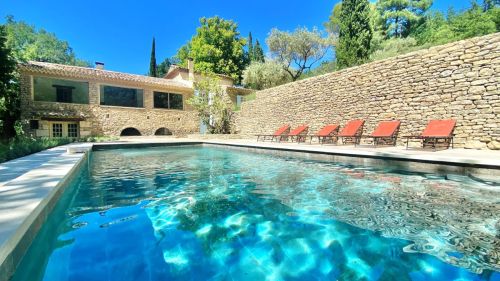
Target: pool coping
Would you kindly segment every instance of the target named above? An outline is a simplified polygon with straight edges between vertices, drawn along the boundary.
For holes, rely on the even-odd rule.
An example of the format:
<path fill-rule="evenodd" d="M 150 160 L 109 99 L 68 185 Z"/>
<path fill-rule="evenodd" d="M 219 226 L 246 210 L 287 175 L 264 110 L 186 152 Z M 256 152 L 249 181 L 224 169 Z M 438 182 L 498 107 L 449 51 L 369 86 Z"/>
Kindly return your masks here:
<path fill-rule="evenodd" d="M 66 153 L 58 155 L 61 159 L 54 157 L 45 163 L 14 179 L 0 185 L 0 202 L 9 202 L 5 192 L 9 190 L 19 194 L 24 191 L 23 188 L 31 187 L 33 190 L 33 179 L 37 180 L 37 189 L 43 189 L 43 196 L 30 203 L 28 207 L 23 206 L 24 217 L 10 227 L 10 236 L 2 239 L 4 229 L 0 228 L 0 281 L 9 280 L 27 250 L 51 211 L 64 191 L 67 184 L 77 175 L 77 171 L 89 157 L 90 151 L 130 148 L 137 148 L 196 145 L 226 147 L 271 153 L 280 153 L 304 156 L 309 159 L 345 162 L 353 161 L 360 165 L 377 165 L 388 162 L 413 163 L 428 165 L 434 165 L 433 170 L 442 172 L 463 174 L 472 176 L 474 170 L 484 170 L 491 176 L 492 171 L 494 177 L 500 177 L 500 161 L 496 160 L 484 161 L 475 161 L 465 158 L 458 162 L 454 159 L 449 159 L 437 157 L 427 157 L 407 155 L 403 156 L 388 152 L 339 149 L 333 147 L 264 143 L 234 141 L 192 140 L 180 141 L 156 142 L 123 142 L 101 143 L 81 143 L 63 147 L 71 148 L 74 153 Z M 458 169 L 447 170 L 442 167 L 458 167 Z M 67 160 L 66 167 L 61 168 L 61 163 Z M 0 222 L 2 222 L 2 213 L 0 213 Z M 28 157 L 36 157 L 36 153 Z M 408 169 L 413 169 L 409 164 Z"/>

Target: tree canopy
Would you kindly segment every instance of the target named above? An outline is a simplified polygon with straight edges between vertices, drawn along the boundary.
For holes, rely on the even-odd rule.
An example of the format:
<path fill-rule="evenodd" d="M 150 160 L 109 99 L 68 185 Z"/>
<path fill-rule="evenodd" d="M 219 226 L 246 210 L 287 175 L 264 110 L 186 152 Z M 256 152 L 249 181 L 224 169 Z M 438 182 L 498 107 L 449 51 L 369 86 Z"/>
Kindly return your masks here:
<path fill-rule="evenodd" d="M 151 53 L 150 57 L 150 61 L 149 76 L 153 77 L 157 77 L 157 66 L 156 62 L 155 45 L 155 38 L 153 37 Z"/>
<path fill-rule="evenodd" d="M 0 139 L 7 139 L 15 136 L 14 125 L 19 113 L 19 109 L 18 88 L 16 82 L 16 73 L 15 75 L 16 64 L 15 60 L 11 54 L 11 50 L 7 46 L 7 34 L 4 26 L 0 24 L 0 130 Z"/>
<path fill-rule="evenodd" d="M 6 43 L 8 48 L 12 50 L 12 53 L 15 59 L 21 61 L 26 61 L 30 60 L 55 63 L 82 66 L 89 66 L 90 64 L 86 61 L 77 58 L 73 50 L 70 46 L 68 42 L 58 39 L 54 33 L 50 33 L 43 29 L 36 29 L 33 25 L 29 25 L 22 21 L 15 21 L 12 16 L 8 16 L 5 25 L 7 37 Z"/>
<path fill-rule="evenodd" d="M 412 30 L 417 25 L 422 21 L 425 12 L 429 9 L 433 2 L 433 0 L 378 0 L 377 7 L 384 21 L 383 23 L 386 37 L 406 37 Z"/>
<path fill-rule="evenodd" d="M 340 68 L 347 67 L 360 64 L 364 62 L 369 58 L 372 35 L 372 29 L 370 25 L 370 5 L 368 0 L 344 0 L 342 3 L 338 22 L 339 40 L 336 50 L 337 66 Z"/>
<path fill-rule="evenodd" d="M 195 62 L 195 70 L 204 73 L 211 73 L 224 74 L 230 76 L 238 82 L 241 80 L 242 72 L 248 63 L 248 59 L 244 49 L 247 41 L 239 35 L 238 26 L 235 22 L 215 16 L 211 18 L 200 18 L 201 26 L 197 28 L 196 33 L 187 44 L 181 47 L 178 51 L 176 57 L 180 60 L 183 65 L 187 65 L 187 58 L 193 58 Z"/>
<path fill-rule="evenodd" d="M 260 90 L 280 85 L 291 81 L 291 77 L 283 68 L 281 64 L 271 60 L 264 62 L 254 61 L 244 70 L 243 77 L 243 84 L 247 87 L 253 89 Z"/>
<path fill-rule="evenodd" d="M 220 82 L 218 77 L 212 74 L 209 74 L 200 81 L 195 82 L 195 94 L 186 102 L 195 108 L 201 120 L 207 127 L 210 133 L 215 134 L 229 134 L 231 130 L 231 119 L 233 115 L 233 111 L 231 109 L 231 103 L 228 97 L 220 86 Z"/>
<path fill-rule="evenodd" d="M 329 37 L 323 37 L 321 32 L 315 28 L 311 31 L 306 28 L 298 28 L 293 32 L 281 31 L 275 28 L 271 30 L 271 31 L 266 41 L 270 51 L 272 58 L 282 64 L 285 70 L 290 76 L 293 81 L 297 80 L 305 71 L 310 70 L 312 66 L 323 58 L 333 43 L 332 39 Z"/>

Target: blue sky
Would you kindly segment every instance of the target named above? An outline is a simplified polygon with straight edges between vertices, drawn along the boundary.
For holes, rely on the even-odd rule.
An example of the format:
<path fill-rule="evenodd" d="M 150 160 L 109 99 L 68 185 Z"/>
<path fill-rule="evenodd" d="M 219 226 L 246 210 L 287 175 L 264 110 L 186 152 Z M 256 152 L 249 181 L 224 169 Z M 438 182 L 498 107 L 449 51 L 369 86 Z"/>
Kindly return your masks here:
<path fill-rule="evenodd" d="M 297 26 L 322 27 L 322 23 L 326 21 L 337 0 L 314 0 L 310 1 L 292 0 L 253 0 L 249 1 L 221 0 L 182 0 L 178 1 L 156 0 L 145 1 L 133 0 L 82 0 L 78 1 L 68 0 L 1 0 L 0 11 L 0 22 L 4 23 L 6 15 L 13 15 L 16 20 L 22 20 L 56 34 L 61 39 L 68 41 L 73 48 L 78 57 L 90 61 L 103 61 L 106 65 L 106 69 L 139 74 L 148 73 L 152 37 L 156 36 L 156 55 L 158 63 L 167 57 L 175 55 L 177 49 L 190 39 L 199 23 L 198 19 L 204 16 L 208 17 L 216 15 L 236 21 L 243 36 L 247 36 L 251 30 L 254 38 L 264 43 L 266 37 L 271 28 L 276 27 L 283 30 L 294 30 Z M 451 6 L 458 10 L 471 6 L 469 0 L 434 0 L 433 9 L 445 11 Z"/>

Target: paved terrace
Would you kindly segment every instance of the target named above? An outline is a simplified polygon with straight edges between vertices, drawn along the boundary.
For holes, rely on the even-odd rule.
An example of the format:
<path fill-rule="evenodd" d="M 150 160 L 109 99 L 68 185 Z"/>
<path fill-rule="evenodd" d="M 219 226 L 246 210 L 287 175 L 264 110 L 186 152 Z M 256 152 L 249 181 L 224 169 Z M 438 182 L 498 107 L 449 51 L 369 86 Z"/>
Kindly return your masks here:
<path fill-rule="evenodd" d="M 62 191 L 61 187 L 71 173 L 85 157 L 85 153 L 67 153 L 68 149 L 84 151 L 91 149 L 93 144 L 81 143 L 58 147 L 0 164 L 0 281 L 6 280 L 12 274 L 19 259 L 30 244 L 36 233 L 43 223 L 43 217 L 51 210 Z M 344 146 L 309 144 L 258 142 L 248 139 L 213 140 L 203 139 L 162 137 L 128 137 L 116 142 L 97 144 L 101 146 L 113 146 L 121 144 L 147 146 L 148 144 L 157 145 L 182 142 L 186 144 L 202 142 L 213 145 L 227 145 L 249 150 L 265 148 L 267 152 L 280 151 L 284 153 L 293 152 L 304 152 L 308 155 L 329 155 L 331 161 L 337 161 L 338 157 L 344 159 L 369 159 L 404 162 L 411 161 L 426 165 L 431 164 L 463 166 L 478 168 L 485 168 L 488 179 L 500 183 L 500 151 L 488 151 L 456 149 L 437 151 L 407 150 L 403 147 L 394 147 Z"/>

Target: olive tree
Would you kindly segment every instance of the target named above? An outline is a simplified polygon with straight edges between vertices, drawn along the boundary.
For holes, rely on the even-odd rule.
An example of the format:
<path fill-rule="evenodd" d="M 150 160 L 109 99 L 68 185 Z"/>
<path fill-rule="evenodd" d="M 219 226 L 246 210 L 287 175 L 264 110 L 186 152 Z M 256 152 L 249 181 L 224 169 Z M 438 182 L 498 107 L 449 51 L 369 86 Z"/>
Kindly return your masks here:
<path fill-rule="evenodd" d="M 243 75 L 243 84 L 247 87 L 257 90 L 260 90 L 280 85 L 291 81 L 290 75 L 284 70 L 281 64 L 271 60 L 264 62 L 253 62 L 244 70 Z"/>
<path fill-rule="evenodd" d="M 283 31 L 273 28 L 266 40 L 272 58 L 281 63 L 284 69 L 290 76 L 293 81 L 297 80 L 303 72 L 310 70 L 313 65 L 321 60 L 326 54 L 329 49 L 333 44 L 333 38 L 328 36 L 325 38 L 319 30 L 315 28 L 311 31 L 306 28 L 298 28 L 293 32 Z"/>
<path fill-rule="evenodd" d="M 220 85 L 220 80 L 214 75 L 207 75 L 207 76 L 200 81 L 195 82 L 195 95 L 186 101 L 189 105 L 193 106 L 202 122 L 207 126 L 208 130 L 211 134 L 229 134 L 231 130 L 231 119 L 233 115 L 233 112 L 231 108 L 231 104 L 225 92 Z"/>

